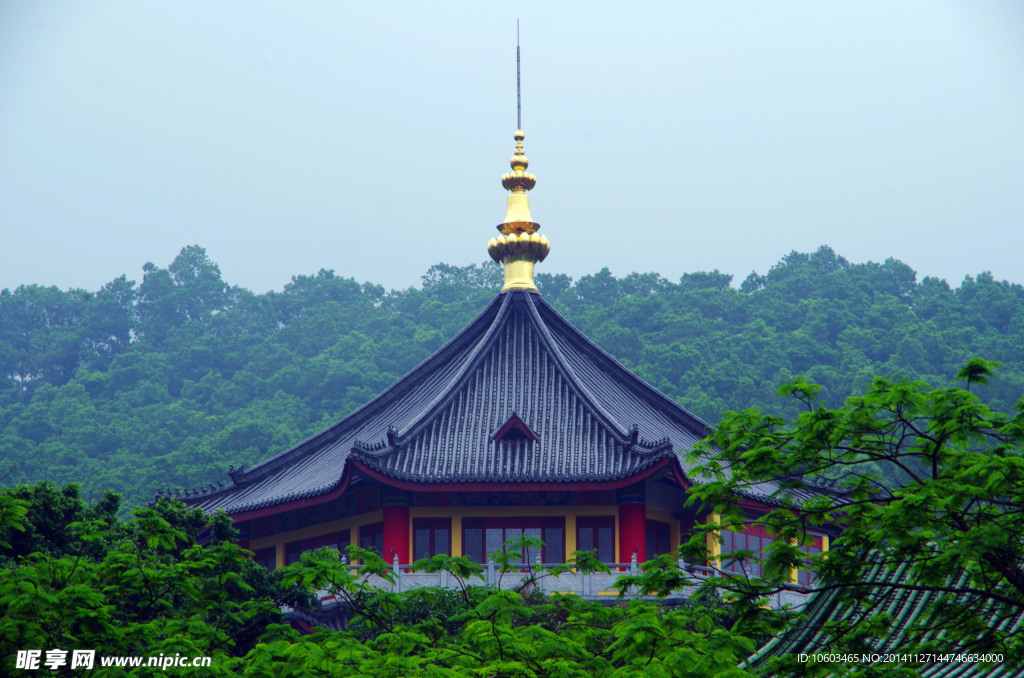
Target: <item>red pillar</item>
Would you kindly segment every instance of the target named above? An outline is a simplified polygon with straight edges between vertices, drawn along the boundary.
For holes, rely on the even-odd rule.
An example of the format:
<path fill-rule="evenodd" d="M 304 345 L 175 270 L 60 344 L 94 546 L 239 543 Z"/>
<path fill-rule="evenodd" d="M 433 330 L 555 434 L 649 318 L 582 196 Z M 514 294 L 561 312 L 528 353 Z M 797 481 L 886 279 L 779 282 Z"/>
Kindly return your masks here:
<path fill-rule="evenodd" d="M 383 507 L 383 555 L 388 564 L 393 563 L 394 555 L 398 556 L 400 565 L 410 563 L 409 551 L 410 535 L 410 508 L 408 504 L 386 503 Z"/>
<path fill-rule="evenodd" d="M 631 561 L 632 555 L 636 553 L 638 562 L 644 562 L 646 558 L 646 512 L 644 503 L 620 503 L 619 508 L 619 526 L 620 530 L 619 557 L 621 561 L 627 563 Z"/>
<path fill-rule="evenodd" d="M 640 482 L 617 491 L 617 498 L 619 506 L 619 557 L 622 562 L 629 563 L 635 552 L 638 562 L 644 562 L 646 558 L 646 519 L 645 486 L 644 482 Z"/>

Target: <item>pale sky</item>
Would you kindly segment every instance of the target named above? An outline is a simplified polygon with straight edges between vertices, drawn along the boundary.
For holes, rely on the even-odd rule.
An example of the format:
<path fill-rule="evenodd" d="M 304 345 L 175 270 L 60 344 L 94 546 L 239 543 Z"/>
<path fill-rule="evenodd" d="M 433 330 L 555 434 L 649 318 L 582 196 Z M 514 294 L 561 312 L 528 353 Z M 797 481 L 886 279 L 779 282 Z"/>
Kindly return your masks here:
<path fill-rule="evenodd" d="M 166 267 L 184 245 L 202 244 L 229 282 L 262 293 L 323 268 L 395 289 L 415 285 L 430 265 L 480 263 L 504 213 L 505 192 L 499 184 L 515 142 L 515 20 L 521 20 L 524 145 L 539 183 L 532 194 L 533 215 L 552 242 L 552 253 L 537 271 L 581 276 L 607 266 L 617 275 L 654 271 L 674 280 L 687 272 L 719 269 L 742 281 L 753 269 L 762 274 L 790 250 L 811 251 L 825 243 L 853 262 L 899 258 L 919 273 L 958 282 L 987 269 L 998 278 L 1024 283 L 1024 3 L 1014 0 L 757 1 L 632 3 L 479 3 L 58 1 L 0 0 L 0 289 L 29 283 L 96 289 L 123 273 L 138 281 L 147 260 Z"/>

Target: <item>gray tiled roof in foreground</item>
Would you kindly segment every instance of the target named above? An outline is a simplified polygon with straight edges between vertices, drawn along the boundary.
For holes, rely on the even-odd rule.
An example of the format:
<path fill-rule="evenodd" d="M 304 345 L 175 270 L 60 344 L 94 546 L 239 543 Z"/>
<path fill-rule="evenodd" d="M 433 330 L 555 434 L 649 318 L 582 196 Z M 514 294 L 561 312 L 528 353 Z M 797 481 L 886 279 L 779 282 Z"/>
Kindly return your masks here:
<path fill-rule="evenodd" d="M 856 595 L 848 599 L 842 587 L 828 588 L 813 594 L 801 610 L 807 618 L 796 627 L 770 642 L 748 660 L 752 666 L 764 670 L 771 660 L 785 659 L 796 664 L 793 675 L 803 675 L 799 669 L 806 668 L 799 655 L 832 655 L 841 654 L 907 656 L 914 644 L 939 643 L 933 656 L 927 651 L 922 655 L 930 660 L 906 669 L 923 678 L 945 678 L 964 677 L 1007 678 L 1024 676 L 1024 667 L 1001 663 L 984 665 L 969 659 L 970 655 L 984 653 L 999 654 L 999 649 L 983 650 L 969 644 L 973 638 L 962 629 L 954 629 L 936 620 L 935 607 L 947 605 L 951 599 L 960 602 L 967 594 L 950 592 L 971 588 L 965 571 L 951 576 L 947 581 L 948 591 L 929 585 L 916 585 L 906 564 L 896 564 L 876 553 L 864 555 L 870 564 L 865 580 L 855 589 Z M 989 630 L 1014 635 L 1024 632 L 1024 614 L 980 603 L 987 616 Z M 875 634 L 867 633 L 863 624 L 874 615 L 880 613 L 892 615 L 891 625 L 883 632 Z M 870 660 L 836 664 L 836 674 L 843 668 L 870 669 Z M 772 675 L 791 675 L 785 667 L 775 667 Z M 910 624 L 917 624 L 920 631 L 917 637 L 910 636 Z M 890 659 L 888 668 L 894 668 L 900 661 Z M 846 629 L 845 635 L 836 633 L 838 629 Z"/>

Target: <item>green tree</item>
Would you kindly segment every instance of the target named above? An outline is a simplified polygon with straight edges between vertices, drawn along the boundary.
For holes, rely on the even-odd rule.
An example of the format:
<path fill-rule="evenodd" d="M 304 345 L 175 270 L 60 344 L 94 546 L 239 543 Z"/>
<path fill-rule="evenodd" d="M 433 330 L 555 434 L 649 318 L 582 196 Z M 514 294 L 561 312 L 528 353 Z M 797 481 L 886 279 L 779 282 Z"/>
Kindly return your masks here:
<path fill-rule="evenodd" d="M 191 673 L 204 676 L 358 676 L 377 677 L 460 676 L 516 677 L 749 676 L 735 666 L 755 648 L 755 639 L 776 624 L 769 612 L 757 609 L 745 619 L 715 602 L 671 607 L 639 600 L 609 606 L 570 595 L 548 597 L 538 593 L 537 581 L 564 572 L 569 566 L 520 572 L 527 551 L 541 546 L 538 540 L 524 537 L 491 556 L 508 575 L 499 587 L 478 586 L 480 566 L 462 557 L 437 556 L 414 564 L 423 571 L 447 571 L 461 586 L 452 591 L 426 588 L 400 594 L 390 591 L 394 576 L 384 559 L 370 551 L 351 550 L 364 565 L 355 573 L 330 549 L 322 549 L 273 574 L 254 564 L 234 542 L 235 534 L 224 514 L 210 517 L 167 500 L 137 511 L 129 522 L 117 519 L 116 495 L 109 495 L 95 507 L 85 507 L 76 487 L 41 485 L 0 492 L 0 654 L 4 675 L 11 674 L 18 649 L 95 649 L 98 656 L 209 656 L 213 665 Z M 343 599 L 356 616 L 347 632 L 321 630 L 307 637 L 280 623 L 279 605 L 304 606 L 315 590 Z M 670 557 L 655 563 L 620 587 L 665 592 L 682 582 Z M 582 571 L 607 570 L 591 552 L 576 552 L 574 566 Z M 130 675 L 163 675 L 162 670 L 142 667 Z M 129 675 L 126 669 L 104 669 L 104 676 Z M 57 675 L 75 674 L 66 666 Z M 209 537 L 196 542 L 203 529 Z"/>
<path fill-rule="evenodd" d="M 210 323 L 214 315 L 230 308 L 237 295 L 237 290 L 233 290 L 222 281 L 219 267 L 209 259 L 202 247 L 194 245 L 183 248 L 167 269 L 162 269 L 149 262 L 143 268 L 145 275 L 138 291 L 137 309 L 139 320 L 139 334 L 155 345 L 161 347 L 165 345 L 174 329 L 186 326 L 191 321 L 205 327 Z"/>
<path fill-rule="evenodd" d="M 915 639 L 930 630 L 942 629 L 946 632 L 919 649 L 1003 653 L 1010 665 L 1024 665 L 1024 637 L 1002 622 L 1024 615 L 1024 455 L 1024 398 L 1008 414 L 992 411 L 976 394 L 988 382 L 998 364 L 974 358 L 957 374 L 964 387 L 931 388 L 924 382 L 876 378 L 863 395 L 849 398 L 843 406 L 831 410 L 820 403 L 818 387 L 799 378 L 779 390 L 781 395 L 796 399 L 805 409 L 792 423 L 752 410 L 730 413 L 700 452 L 711 457 L 703 468 L 708 482 L 690 489 L 692 495 L 722 515 L 722 529 L 735 529 L 748 520 L 737 500 L 746 488 L 758 483 L 779 482 L 778 508 L 757 521 L 777 536 L 765 561 L 764 579 L 722 578 L 714 582 L 744 600 L 767 594 L 784 583 L 792 567 L 803 566 L 808 557 L 801 549 L 810 530 L 825 523 L 839 523 L 844 530 L 827 554 L 811 557 L 818 590 L 842 590 L 844 600 L 870 610 L 873 596 L 882 595 L 872 582 L 872 568 L 900 569 L 903 576 L 884 585 L 914 591 L 944 593 L 926 612 L 908 623 L 903 651 L 913 652 Z M 838 647 L 855 652 L 865 629 L 842 625 L 822 631 L 834 634 Z M 893 619 L 880 605 L 866 623 L 880 634 Z M 801 490 L 810 485 L 828 490 L 809 500 Z M 691 549 L 703 549 L 702 534 L 690 542 Z M 753 553 L 736 553 L 733 558 L 755 558 Z"/>
<path fill-rule="evenodd" d="M 247 652 L 271 622 L 279 621 L 279 604 L 300 602 L 293 594 L 286 595 L 271 573 L 256 565 L 235 542 L 236 534 L 225 515 L 210 518 L 177 502 L 162 501 L 151 507 L 136 510 L 128 523 L 117 519 L 117 495 L 108 495 L 94 507 L 86 507 L 74 485 L 59 489 L 45 485 L 15 488 L 0 493 L 0 667 L 0 673 L 13 676 L 16 651 L 30 649 L 95 649 L 98 656 L 122 655 L 150 656 L 167 655 L 212 656 L 214 665 L 203 675 L 228 675 L 226 658 Z M 134 669 L 130 675 L 161 675 L 160 669 Z M 201 530 L 208 525 L 210 538 L 203 544 L 196 543 Z M 126 670 L 105 669 L 105 676 L 128 675 Z M 72 675 L 67 666 L 60 675 Z"/>

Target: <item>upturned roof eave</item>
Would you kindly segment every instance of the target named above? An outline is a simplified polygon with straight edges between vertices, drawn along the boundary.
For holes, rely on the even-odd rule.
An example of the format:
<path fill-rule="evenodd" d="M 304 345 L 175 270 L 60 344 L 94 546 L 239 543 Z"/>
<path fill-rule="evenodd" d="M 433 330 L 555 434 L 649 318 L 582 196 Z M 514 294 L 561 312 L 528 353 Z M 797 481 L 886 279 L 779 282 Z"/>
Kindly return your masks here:
<path fill-rule="evenodd" d="M 484 491 L 492 492 L 511 491 L 516 492 L 554 490 L 562 491 L 605 490 L 619 489 L 644 480 L 665 468 L 678 463 L 674 456 L 670 454 L 657 458 L 651 463 L 628 473 L 612 477 L 577 477 L 564 479 L 550 478 L 539 480 L 522 480 L 505 478 L 492 480 L 482 479 L 454 479 L 450 481 L 430 480 L 413 480 L 405 478 L 397 478 L 384 472 L 372 468 L 358 459 L 351 459 L 350 463 L 354 471 L 380 483 L 399 489 L 414 491 L 431 492 Z"/>
<path fill-rule="evenodd" d="M 223 510 L 236 522 L 272 515 L 285 511 L 308 507 L 327 502 L 337 498 L 347 490 L 353 481 L 353 476 L 350 465 L 346 464 L 345 470 L 332 482 L 325 485 L 300 492 L 295 492 L 277 497 L 234 505 L 215 507 L 199 507 L 208 513 Z M 202 500 L 208 500 L 214 497 L 208 496 Z"/>

